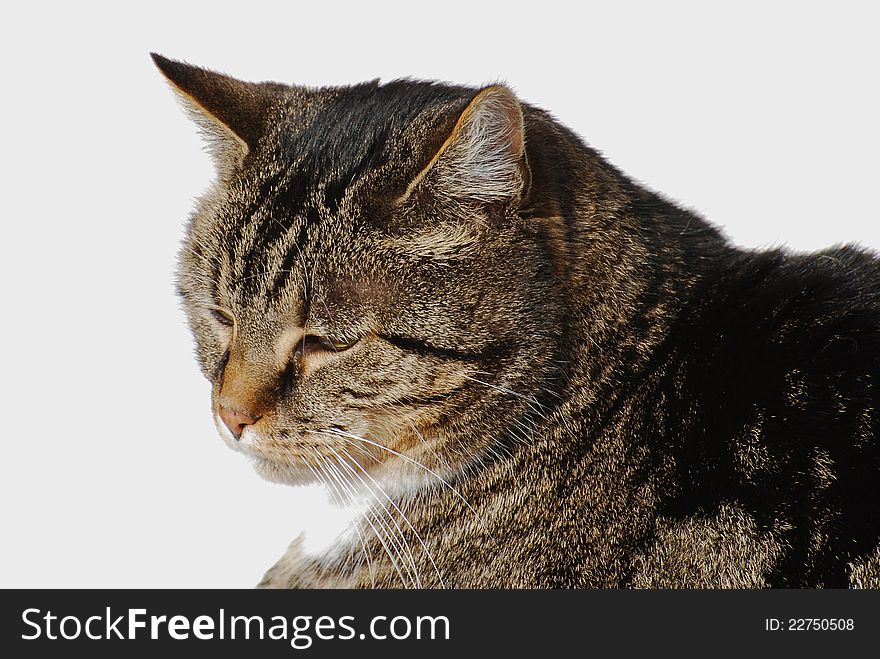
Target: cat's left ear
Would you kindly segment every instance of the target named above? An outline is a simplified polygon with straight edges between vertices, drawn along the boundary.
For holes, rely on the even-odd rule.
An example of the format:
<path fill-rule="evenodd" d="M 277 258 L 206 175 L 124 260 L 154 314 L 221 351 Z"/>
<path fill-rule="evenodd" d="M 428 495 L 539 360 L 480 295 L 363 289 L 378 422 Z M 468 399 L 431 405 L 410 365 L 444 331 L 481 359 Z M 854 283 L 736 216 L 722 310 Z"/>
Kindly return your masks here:
<path fill-rule="evenodd" d="M 186 108 L 207 135 L 215 163 L 221 171 L 239 164 L 250 151 L 254 149 L 265 128 L 268 110 L 272 103 L 278 99 L 278 92 L 286 87 L 278 83 L 252 83 L 151 53 L 151 58 L 176 91 Z"/>
<path fill-rule="evenodd" d="M 521 104 L 512 91 L 504 85 L 493 85 L 480 90 L 459 117 L 452 131 L 436 155 L 409 186 L 408 193 L 424 181 L 429 183 L 434 190 L 457 200 L 488 204 L 513 204 L 522 199 L 529 181 L 529 169 L 526 161 L 524 120 Z"/>

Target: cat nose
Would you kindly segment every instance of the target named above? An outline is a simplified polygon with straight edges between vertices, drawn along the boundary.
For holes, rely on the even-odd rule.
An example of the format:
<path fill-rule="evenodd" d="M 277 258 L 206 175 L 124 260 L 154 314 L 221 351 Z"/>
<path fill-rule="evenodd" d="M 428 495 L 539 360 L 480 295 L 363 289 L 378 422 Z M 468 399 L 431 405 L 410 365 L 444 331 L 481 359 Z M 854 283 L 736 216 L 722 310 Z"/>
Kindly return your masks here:
<path fill-rule="evenodd" d="M 240 438 L 244 428 L 249 425 L 255 424 L 260 417 L 258 416 L 254 417 L 247 414 L 229 409 L 221 404 L 217 406 L 220 418 L 236 439 Z"/>

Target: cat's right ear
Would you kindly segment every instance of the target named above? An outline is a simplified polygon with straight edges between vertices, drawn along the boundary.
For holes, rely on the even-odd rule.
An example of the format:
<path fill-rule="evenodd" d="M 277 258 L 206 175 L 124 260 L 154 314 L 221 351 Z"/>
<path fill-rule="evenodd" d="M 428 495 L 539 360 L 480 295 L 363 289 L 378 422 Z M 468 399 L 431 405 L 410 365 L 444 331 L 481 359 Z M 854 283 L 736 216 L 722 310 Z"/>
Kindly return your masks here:
<path fill-rule="evenodd" d="M 249 152 L 254 149 L 263 133 L 269 107 L 278 97 L 278 91 L 285 86 L 275 83 L 252 83 L 151 53 L 151 57 L 158 68 L 170 83 L 187 110 L 208 138 L 210 149 L 216 165 L 221 172 L 240 165 Z"/>

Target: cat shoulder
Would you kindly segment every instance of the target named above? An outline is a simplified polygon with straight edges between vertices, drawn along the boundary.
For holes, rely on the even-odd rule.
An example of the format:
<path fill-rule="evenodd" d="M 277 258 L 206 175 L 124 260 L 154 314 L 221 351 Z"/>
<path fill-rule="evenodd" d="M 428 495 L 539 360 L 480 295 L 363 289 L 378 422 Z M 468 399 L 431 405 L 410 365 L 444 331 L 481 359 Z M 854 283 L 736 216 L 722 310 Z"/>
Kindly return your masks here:
<path fill-rule="evenodd" d="M 812 369 L 831 368 L 838 371 L 846 367 L 875 367 L 880 353 L 880 259 L 874 252 L 852 245 L 847 245 L 807 254 L 788 253 L 781 250 L 739 252 L 717 268 L 694 300 L 693 313 L 685 315 L 686 335 L 703 350 L 750 368 L 803 368 Z"/>

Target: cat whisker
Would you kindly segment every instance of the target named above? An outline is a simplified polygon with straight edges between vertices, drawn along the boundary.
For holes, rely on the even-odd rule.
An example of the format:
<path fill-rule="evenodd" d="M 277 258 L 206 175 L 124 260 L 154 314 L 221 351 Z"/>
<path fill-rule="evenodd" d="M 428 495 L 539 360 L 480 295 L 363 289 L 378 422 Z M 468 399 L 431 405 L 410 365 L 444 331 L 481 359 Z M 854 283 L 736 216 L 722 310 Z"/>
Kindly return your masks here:
<path fill-rule="evenodd" d="M 556 392 L 553 391 L 549 389 L 542 387 L 541 386 L 540 390 L 550 395 L 559 400 L 562 400 L 562 396 Z"/>
<path fill-rule="evenodd" d="M 403 535 L 403 531 L 387 510 L 385 510 L 390 520 L 397 528 L 397 534 L 390 533 L 391 528 L 377 517 L 371 518 L 388 531 L 386 535 L 390 543 L 392 535 L 396 535 L 399 539 L 395 544 L 399 550 L 398 557 L 404 562 L 403 549 L 409 556 L 409 561 L 403 565 L 412 577 L 411 581 L 416 588 L 420 588 L 420 582 L 414 556 Z M 339 470 L 338 466 L 344 466 L 357 477 L 350 465 L 335 451 L 331 448 L 336 459 L 336 463 L 328 462 L 328 467 L 336 474 L 338 479 L 347 483 L 352 496 L 358 496 L 354 483 Z M 381 506 L 382 503 L 371 489 L 365 486 L 372 500 Z M 365 510 L 365 516 L 369 517 L 371 510 Z"/>
<path fill-rule="evenodd" d="M 408 568 L 411 567 L 411 572 L 415 587 L 420 588 L 421 584 L 414 556 L 410 546 L 404 535 L 403 531 L 392 514 L 382 502 L 368 486 L 367 488 L 373 499 L 382 508 L 397 531 L 396 535 L 399 539 L 398 545 L 402 547 L 409 556 L 409 563 Z M 338 465 L 344 465 L 350 467 L 346 462 L 332 447 L 328 447 L 336 458 Z M 330 463 L 330 468 L 337 474 L 340 479 L 344 478 L 343 474 L 337 469 L 337 465 Z"/>
<path fill-rule="evenodd" d="M 362 445 L 355 444 L 349 443 L 357 453 L 372 461 L 378 463 L 381 461 L 377 456 L 366 447 Z M 311 434 L 325 434 L 325 431 L 314 431 L 306 430 Z"/>
<path fill-rule="evenodd" d="M 412 583 L 415 588 L 420 588 L 421 584 L 414 556 L 402 530 L 396 520 L 378 498 L 373 491 L 367 488 L 372 500 L 379 505 L 395 528 L 397 533 L 377 516 L 372 518 L 386 530 L 386 537 L 395 544 L 399 558 L 410 577 Z M 336 451 L 330 448 L 336 458 L 336 464 L 327 459 L 327 467 L 340 483 L 347 484 L 347 488 L 353 497 L 357 496 L 354 484 L 337 468 L 345 462 Z"/>
<path fill-rule="evenodd" d="M 407 588 L 409 583 L 401 570 L 400 558 L 390 546 L 390 539 L 387 535 L 380 532 L 373 522 L 379 522 L 375 518 L 371 519 L 369 512 L 365 512 L 365 519 L 373 531 L 375 536 L 379 541 L 384 550 L 388 556 L 404 587 Z M 318 467 L 326 477 L 325 483 L 329 489 L 331 480 L 326 460 L 319 453 L 315 452 L 314 455 L 318 463 Z"/>
<path fill-rule="evenodd" d="M 389 496 L 378 482 L 361 466 L 361 471 L 378 489 L 385 498 L 403 518 L 404 521 L 414 534 L 419 541 L 425 553 L 435 570 L 441 587 L 445 588 L 442 576 L 427 545 L 421 536 L 412 524 L 404 512 L 393 499 Z M 362 483 L 368 487 L 367 484 L 348 462 L 343 462 Z M 352 456 L 343 448 L 339 448 L 344 455 L 353 460 Z"/>
<path fill-rule="evenodd" d="M 386 451 L 407 462 L 422 469 L 434 477 L 447 488 L 464 503 L 468 510 L 472 512 L 485 530 L 485 527 L 482 518 L 479 514 L 472 506 L 460 493 L 460 492 L 441 476 L 429 468 L 417 461 L 386 446 L 359 436 L 336 429 L 327 429 L 322 431 L 305 431 L 315 434 L 323 434 L 325 433 L 338 436 L 344 439 L 355 445 L 351 440 L 356 440 Z"/>
<path fill-rule="evenodd" d="M 412 549 L 394 515 L 379 498 L 376 492 L 360 475 L 352 466 L 349 462 L 337 454 L 335 450 L 331 448 L 337 458 L 340 465 L 348 469 L 352 476 L 358 479 L 365 490 L 370 493 L 372 498 L 379 506 L 397 530 L 397 535 L 404 546 L 409 558 L 412 571 L 415 576 L 415 587 L 420 588 L 422 587 L 421 579 Z M 386 498 L 400 513 L 400 510 L 382 489 L 376 484 L 385 500 Z M 415 533 L 415 531 L 404 514 L 404 520 Z M 341 449 L 346 456 L 351 457 L 344 449 Z"/>
<path fill-rule="evenodd" d="M 547 409 L 533 396 L 529 395 L 525 395 L 507 388 L 489 383 L 467 375 L 463 375 L 466 379 L 483 385 L 501 392 L 509 394 L 522 399 L 526 401 L 529 408 L 536 415 L 543 419 L 548 419 L 547 415 L 544 410 Z"/>
<path fill-rule="evenodd" d="M 375 579 L 373 566 L 363 533 L 358 525 L 354 523 L 354 528 L 358 536 L 361 547 L 361 552 L 367 565 L 370 576 L 371 583 L 371 587 L 375 589 Z M 307 467 L 315 477 L 325 488 L 329 488 L 330 485 L 322 474 L 308 462 L 305 463 Z M 313 457 L 318 457 L 317 452 L 313 450 L 309 450 Z M 308 450 L 310 447 L 304 447 Z"/>
<path fill-rule="evenodd" d="M 511 389 L 490 383 L 465 375 L 463 376 L 469 380 L 486 386 L 504 393 L 506 393 L 522 399 L 534 404 L 540 405 L 539 401 L 534 396 L 522 394 Z M 470 372 L 476 372 L 475 370 Z"/>
<path fill-rule="evenodd" d="M 437 454 L 429 445 L 413 422 L 408 420 L 408 423 L 422 444 L 447 470 L 451 470 L 450 465 Z"/>
<path fill-rule="evenodd" d="M 361 546 L 361 552 L 369 568 L 371 578 L 371 582 L 375 588 L 372 567 L 363 536 L 358 528 L 354 527 L 358 534 L 358 535 Z M 306 466 L 312 473 L 318 482 L 322 484 L 327 490 L 331 489 L 331 485 L 323 474 L 320 472 L 308 462 L 305 462 Z M 315 452 L 310 450 L 313 457 L 316 457 Z M 288 461 L 292 466 L 292 460 L 288 459 Z"/>

